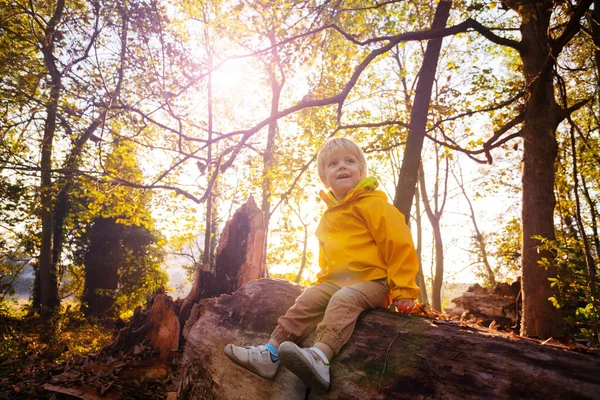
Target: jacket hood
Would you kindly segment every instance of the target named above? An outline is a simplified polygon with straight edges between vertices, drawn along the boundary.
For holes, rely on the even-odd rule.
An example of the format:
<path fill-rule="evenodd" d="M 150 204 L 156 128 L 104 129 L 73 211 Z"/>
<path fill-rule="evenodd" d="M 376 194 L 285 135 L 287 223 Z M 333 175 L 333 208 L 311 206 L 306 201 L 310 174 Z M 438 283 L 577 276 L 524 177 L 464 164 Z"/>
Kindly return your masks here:
<path fill-rule="evenodd" d="M 377 179 L 373 176 L 369 176 L 360 181 L 354 188 L 350 190 L 346 196 L 341 200 L 337 200 L 331 191 L 327 192 L 327 193 L 323 190 L 320 191 L 320 196 L 325 202 L 328 208 L 346 203 L 355 199 L 364 193 L 374 191 L 379 185 Z"/>

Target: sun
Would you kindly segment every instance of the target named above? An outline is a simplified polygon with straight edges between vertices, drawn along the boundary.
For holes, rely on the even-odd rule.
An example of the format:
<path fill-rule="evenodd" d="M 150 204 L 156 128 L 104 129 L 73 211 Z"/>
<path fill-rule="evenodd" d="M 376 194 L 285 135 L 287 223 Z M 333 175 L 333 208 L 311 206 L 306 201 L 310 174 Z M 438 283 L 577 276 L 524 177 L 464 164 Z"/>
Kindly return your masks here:
<path fill-rule="evenodd" d="M 264 90 L 266 72 L 259 69 L 259 65 L 248 58 L 227 59 L 221 63 L 216 63 L 211 73 L 211 79 L 213 87 L 213 91 L 216 95 L 221 92 L 228 95 L 235 95 L 239 99 L 238 95 L 243 95 L 250 94 L 259 90 Z"/>

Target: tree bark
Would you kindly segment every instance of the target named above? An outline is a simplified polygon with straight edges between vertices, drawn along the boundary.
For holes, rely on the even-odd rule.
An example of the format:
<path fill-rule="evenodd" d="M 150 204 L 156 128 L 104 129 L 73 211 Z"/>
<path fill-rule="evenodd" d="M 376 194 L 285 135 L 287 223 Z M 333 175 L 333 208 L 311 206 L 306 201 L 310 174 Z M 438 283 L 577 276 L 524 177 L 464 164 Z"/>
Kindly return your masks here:
<path fill-rule="evenodd" d="M 585 177 L 582 176 L 582 185 L 587 204 L 588 208 L 589 207 L 591 218 L 590 224 L 592 229 L 594 245 L 595 245 L 596 254 L 600 255 L 600 236 L 598 230 L 598 212 L 596 209 L 596 205 L 595 201 L 592 197 L 586 183 Z"/>
<path fill-rule="evenodd" d="M 417 185 L 416 192 L 416 218 L 415 216 L 416 226 L 417 241 L 416 249 L 419 262 L 419 267 L 417 275 L 416 280 L 417 285 L 420 289 L 418 300 L 419 303 L 423 303 L 428 301 L 427 290 L 427 286 L 425 280 L 423 271 L 422 258 L 422 220 L 420 207 L 419 190 Z"/>
<path fill-rule="evenodd" d="M 135 354 L 137 346 L 145 341 L 146 339 L 150 341 L 152 348 L 157 351 L 160 360 L 165 361 L 171 358 L 172 354 L 178 350 L 180 335 L 180 324 L 177 317 L 176 311 L 176 307 L 171 297 L 164 294 L 163 289 L 159 289 L 150 300 L 148 308 L 142 311 L 141 307 L 136 308 L 129 325 L 120 329 L 113 343 L 101 350 L 103 354 L 115 357 L 125 354 L 126 355 Z"/>
<path fill-rule="evenodd" d="M 214 214 L 213 207 L 214 192 L 211 187 L 211 191 L 207 193 L 206 210 L 206 227 L 204 235 L 204 250 L 202 264 L 212 269 L 214 262 L 212 254 L 212 246 L 214 230 L 215 225 L 213 219 Z M 212 147 L 213 123 L 212 72 L 208 73 L 207 94 L 207 102 L 208 126 L 207 133 L 208 137 L 207 154 L 207 178 L 210 182 L 212 179 L 212 174 L 218 174 L 215 167 L 213 171 L 212 161 Z M 213 68 L 212 64 L 213 58 L 212 49 L 207 46 L 207 50 L 209 54 L 209 71 Z M 206 40 L 209 41 L 208 34 L 206 35 Z"/>
<path fill-rule="evenodd" d="M 572 169 L 573 191 L 575 201 L 575 213 L 576 221 L 584 247 L 585 257 L 589 280 L 588 285 L 590 288 L 591 297 L 594 299 L 598 299 L 596 291 L 596 264 L 591 249 L 583 218 L 582 219 L 581 204 L 579 194 L 579 174 L 577 166 L 577 155 L 575 135 L 575 130 L 573 126 L 570 133 L 571 137 Z M 594 213 L 593 210 L 591 213 L 593 218 Z"/>
<path fill-rule="evenodd" d="M 595 45 L 595 58 L 597 70 L 597 76 L 600 84 L 600 0 L 594 0 L 594 10 L 591 16 L 592 35 L 593 41 Z"/>
<path fill-rule="evenodd" d="M 418 178 L 418 172 L 425 133 L 432 89 L 443 38 L 430 40 L 427 44 L 422 66 L 419 75 L 419 79 L 416 89 L 414 102 L 412 107 L 407 139 L 395 194 L 394 205 L 409 221 L 416 186 Z M 432 25 L 431 30 L 443 29 L 446 24 L 452 4 L 451 0 L 441 0 L 438 4 Z"/>
<path fill-rule="evenodd" d="M 301 264 L 298 271 L 295 281 L 295 283 L 299 283 L 301 280 L 303 272 L 307 263 L 307 250 L 309 238 L 308 239 L 309 233 L 308 226 L 301 220 L 302 223 L 304 228 L 304 233 L 303 244 Z"/>
<path fill-rule="evenodd" d="M 435 274 L 432 285 L 432 307 L 435 311 L 442 312 L 442 304 L 441 291 L 443 283 L 444 263 L 443 244 L 439 222 L 439 218 L 435 217 L 430 219 L 432 223 L 432 228 L 434 232 L 435 252 Z"/>
<path fill-rule="evenodd" d="M 115 301 L 114 296 L 118 286 L 118 272 L 120 259 L 119 240 L 118 225 L 116 225 L 114 219 L 96 218 L 89 232 L 90 242 L 90 247 L 84 259 L 85 271 L 85 283 L 82 301 L 84 305 L 83 309 L 86 316 L 98 316 L 108 317 L 114 314 L 113 306 Z"/>
<path fill-rule="evenodd" d="M 264 279 L 250 282 L 230 296 L 202 300 L 187 336 L 178 388 L 178 399 L 315 399 L 319 398 L 338 399 L 506 399 L 529 398 L 560 399 L 570 398 L 595 399 L 600 389 L 600 356 L 570 352 L 504 333 L 475 328 L 449 321 L 435 321 L 415 315 L 400 314 L 381 309 L 363 313 L 350 340 L 331 362 L 331 389 L 325 397 L 315 393 L 307 394 L 301 381 L 284 368 L 280 368 L 273 381 L 265 380 L 231 362 L 223 353 L 223 349 L 229 342 L 240 346 L 266 343 L 279 318 L 292 304 L 303 288 L 285 281 Z M 315 335 L 305 340 L 304 345 L 311 345 Z"/>
<path fill-rule="evenodd" d="M 552 8 L 552 0 L 541 2 L 527 2 L 515 8 L 522 18 L 521 30 L 522 40 L 520 50 L 528 93 L 526 100 L 526 108 L 522 131 L 523 142 L 522 207 L 523 240 L 522 251 L 522 298 L 523 302 L 521 334 L 525 336 L 546 338 L 558 335 L 558 327 L 561 320 L 559 312 L 548 299 L 556 294 L 556 290 L 550 286 L 548 279 L 556 277 L 556 268 L 552 262 L 554 255 L 548 251 L 538 250 L 541 241 L 533 236 L 554 240 L 554 211 L 555 203 L 554 188 L 555 172 L 554 165 L 558 150 L 556 135 L 556 128 L 561 120 L 562 110 L 555 101 L 553 81 L 551 71 L 546 64 L 551 51 L 548 35 L 548 31 Z M 547 269 L 539 265 L 543 259 L 551 260 Z"/>
<path fill-rule="evenodd" d="M 478 283 L 468 288 L 467 292 L 460 296 L 451 300 L 456 305 L 453 307 L 446 307 L 445 310 L 450 317 L 458 317 L 462 320 L 466 320 L 474 318 L 482 321 L 484 326 L 488 326 L 493 322 L 499 329 L 506 327 L 513 329 L 520 324 L 518 308 L 520 288 L 520 282 L 518 281 L 510 285 L 506 283 L 501 283 L 497 284 L 492 288 L 482 288 Z"/>
<path fill-rule="evenodd" d="M 267 143 L 263 154 L 262 193 L 261 209 L 263 214 L 265 230 L 265 247 L 263 264 L 265 265 L 265 272 L 267 272 L 266 265 L 266 258 L 267 254 L 269 225 L 272 212 L 271 208 L 272 188 L 272 175 L 275 138 L 277 134 L 278 126 L 276 116 L 279 110 L 279 106 L 281 94 L 285 80 L 285 76 L 281 73 L 281 79 L 277 78 L 276 67 L 279 67 L 281 71 L 281 62 L 277 49 L 275 35 L 275 31 L 271 30 L 268 34 L 268 38 L 272 47 L 271 54 L 271 60 L 266 63 L 266 69 L 269 79 L 271 90 L 271 106 L 270 115 L 271 119 L 268 125 Z"/>
<path fill-rule="evenodd" d="M 471 220 L 475 231 L 475 239 L 481 260 L 483 264 L 486 277 L 485 287 L 494 287 L 496 284 L 495 275 L 488 259 L 484 234 L 480 231 L 478 226 L 475 212 L 471 201 L 465 190 L 462 180 L 462 172 L 460 181 L 455 177 L 458 184 L 467 202 L 469 207 Z"/>
<path fill-rule="evenodd" d="M 54 38 L 56 27 L 61 20 L 65 4 L 65 0 L 58 0 L 55 10 L 45 29 L 45 36 L 41 48 L 45 65 L 50 76 L 50 89 L 49 96 L 46 106 L 46 116 L 44 128 L 44 134 L 41 149 L 41 178 L 40 183 L 41 205 L 41 237 L 39 266 L 40 292 L 40 304 L 43 309 L 54 310 L 60 303 L 58 295 L 57 272 L 54 268 L 52 245 L 54 229 L 54 207 L 53 203 L 54 193 L 52 178 L 53 143 L 56 127 L 59 100 L 61 92 L 61 75 L 56 64 L 54 53 Z"/>
<path fill-rule="evenodd" d="M 233 292 L 250 280 L 264 277 L 264 249 L 265 231 L 262 212 L 257 206 L 254 200 L 251 196 L 244 205 L 238 209 L 232 218 L 225 226 L 221 235 L 216 254 L 214 271 L 206 265 L 197 267 L 193 285 L 186 298 L 182 300 L 178 310 L 179 318 L 182 327 L 184 326 L 194 305 L 204 298 L 213 297 Z"/>
<path fill-rule="evenodd" d="M 444 250 L 440 222 L 443 212 L 447 193 L 448 167 L 448 163 L 446 158 L 446 166 L 444 191 L 443 196 L 444 199 L 440 205 L 438 200 L 439 196 L 439 162 L 436 158 L 436 176 L 435 187 L 432 201 L 436 204 L 433 210 L 427 194 L 422 163 L 419 168 L 419 177 L 422 199 L 426 213 L 431 224 L 434 236 L 435 260 L 435 274 L 433 278 L 432 289 L 432 308 L 438 312 L 442 312 L 442 304 L 441 291 L 443 283 L 444 267 Z"/>

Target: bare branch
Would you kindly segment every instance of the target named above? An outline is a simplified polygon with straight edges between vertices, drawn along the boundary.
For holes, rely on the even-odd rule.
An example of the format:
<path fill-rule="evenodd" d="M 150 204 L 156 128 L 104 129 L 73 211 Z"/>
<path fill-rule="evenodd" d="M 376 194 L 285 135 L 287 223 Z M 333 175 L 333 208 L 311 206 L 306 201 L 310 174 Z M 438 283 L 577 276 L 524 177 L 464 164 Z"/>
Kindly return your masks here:
<path fill-rule="evenodd" d="M 279 201 L 274 205 L 272 209 L 273 214 L 277 208 L 282 204 L 282 202 L 286 201 L 288 197 L 302 176 L 308 169 L 311 164 L 316 160 L 318 154 L 316 154 L 301 168 L 286 192 L 285 192 L 279 196 Z"/>
<path fill-rule="evenodd" d="M 466 22 L 470 21 L 470 28 L 471 28 L 479 33 L 487 39 L 497 44 L 513 48 L 520 51 L 524 48 L 521 43 L 517 41 L 509 39 L 499 36 L 492 32 L 492 30 L 484 26 L 480 23 L 469 18 Z"/>
<path fill-rule="evenodd" d="M 352 124 L 346 125 L 341 125 L 336 128 L 337 131 L 342 130 L 350 129 L 371 128 L 384 127 L 393 125 L 397 126 L 401 126 L 405 128 L 409 129 L 409 124 L 403 122 L 392 120 L 388 120 L 386 121 L 371 123 Z"/>
<path fill-rule="evenodd" d="M 367 10 L 378 9 L 386 6 L 392 4 L 400 3 L 406 1 L 404 0 L 390 0 L 382 2 L 373 1 L 374 5 L 370 6 L 359 7 L 353 8 L 343 8 L 339 9 L 339 12 L 365 11 Z"/>
<path fill-rule="evenodd" d="M 592 100 L 592 98 L 587 98 L 589 99 L 584 99 L 563 110 L 562 115 L 562 119 L 566 118 L 584 106 Z"/>
<path fill-rule="evenodd" d="M 63 70 L 62 75 L 67 74 L 72 68 L 74 66 L 88 58 L 89 53 L 101 31 L 99 27 L 100 13 L 100 2 L 91 2 L 94 8 L 95 19 L 93 32 L 85 49 L 82 55 L 68 63 Z"/>
<path fill-rule="evenodd" d="M 204 202 L 206 196 L 199 198 L 184 190 L 178 187 L 167 185 L 149 185 L 141 184 L 124 180 L 119 178 L 114 178 L 115 181 L 124 186 L 135 188 L 144 189 L 161 189 L 173 191 L 177 194 L 185 197 L 199 204 Z M 99 182 L 103 182 L 101 179 Z"/>
<path fill-rule="evenodd" d="M 453 121 L 465 117 L 472 116 L 476 114 L 498 110 L 506 107 L 512 104 L 524 96 L 525 92 L 522 91 L 516 94 L 515 96 L 497 104 L 494 104 L 487 107 L 476 110 L 468 110 L 450 117 L 441 119 L 433 126 L 431 130 L 436 129 L 440 125 L 446 122 Z"/>
<path fill-rule="evenodd" d="M 581 27 L 580 21 L 584 16 L 586 12 L 594 2 L 594 0 L 582 0 L 575 8 L 573 14 L 567 24 L 563 32 L 556 40 L 552 41 L 551 48 L 552 46 L 552 55 L 554 59 L 559 55 L 562 50 L 579 31 L 580 31 Z"/>

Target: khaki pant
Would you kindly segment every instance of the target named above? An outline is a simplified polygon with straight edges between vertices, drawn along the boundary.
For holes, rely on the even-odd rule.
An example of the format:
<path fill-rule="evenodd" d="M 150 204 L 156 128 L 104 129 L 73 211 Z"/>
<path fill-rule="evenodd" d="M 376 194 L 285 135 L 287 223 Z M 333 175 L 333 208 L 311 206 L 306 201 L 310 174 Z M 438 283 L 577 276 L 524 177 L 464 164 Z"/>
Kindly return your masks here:
<path fill-rule="evenodd" d="M 333 283 L 325 282 L 306 288 L 286 314 L 278 319 L 278 325 L 270 337 L 280 343 L 284 341 L 300 342 L 316 328 L 316 342 L 326 343 L 337 354 L 350 338 L 360 314 L 365 310 L 388 306 L 391 301 L 386 278 L 374 281 L 365 281 L 341 288 Z"/>

